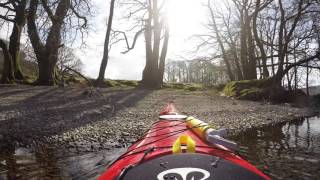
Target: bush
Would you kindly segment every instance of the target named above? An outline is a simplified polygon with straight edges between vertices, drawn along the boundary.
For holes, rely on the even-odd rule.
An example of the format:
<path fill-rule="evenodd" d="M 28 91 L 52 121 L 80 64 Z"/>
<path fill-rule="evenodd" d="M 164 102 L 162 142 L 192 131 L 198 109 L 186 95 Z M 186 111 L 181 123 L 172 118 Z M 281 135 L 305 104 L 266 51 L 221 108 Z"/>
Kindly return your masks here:
<path fill-rule="evenodd" d="M 251 80 L 233 81 L 226 84 L 223 90 L 223 92 L 226 96 L 233 97 L 252 96 L 252 94 L 258 94 L 262 93 L 267 89 L 271 87 L 268 80 L 270 79 L 265 79 L 261 80 Z"/>
<path fill-rule="evenodd" d="M 268 100 L 279 103 L 284 102 L 294 102 L 301 101 L 301 99 L 305 99 L 306 96 L 304 92 L 300 90 L 292 91 L 288 91 L 283 88 L 276 88 L 272 86 L 271 85 L 269 79 L 265 79 L 261 80 L 255 80 L 233 81 L 226 84 L 223 90 L 224 95 L 231 97 L 235 97 L 239 99 L 256 100 Z"/>
<path fill-rule="evenodd" d="M 235 97 L 241 99 L 255 100 L 270 99 L 272 93 L 271 91 L 271 87 L 269 79 L 264 79 L 262 80 L 251 80 L 233 81 L 226 84 L 223 90 L 224 95 L 231 97 Z M 283 91 L 282 89 L 279 91 Z"/>

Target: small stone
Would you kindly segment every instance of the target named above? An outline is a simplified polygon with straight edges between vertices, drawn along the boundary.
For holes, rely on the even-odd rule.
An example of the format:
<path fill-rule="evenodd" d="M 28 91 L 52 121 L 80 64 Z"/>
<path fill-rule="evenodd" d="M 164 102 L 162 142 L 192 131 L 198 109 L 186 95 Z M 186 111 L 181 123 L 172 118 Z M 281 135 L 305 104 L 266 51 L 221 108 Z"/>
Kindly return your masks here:
<path fill-rule="evenodd" d="M 117 144 L 116 143 L 115 148 L 121 148 L 124 147 L 120 144 Z"/>
<path fill-rule="evenodd" d="M 0 165 L 6 166 L 7 165 L 5 160 L 1 161 L 0 160 Z"/>
<path fill-rule="evenodd" d="M 130 134 L 126 132 L 122 132 L 122 135 L 125 136 L 129 136 Z"/>

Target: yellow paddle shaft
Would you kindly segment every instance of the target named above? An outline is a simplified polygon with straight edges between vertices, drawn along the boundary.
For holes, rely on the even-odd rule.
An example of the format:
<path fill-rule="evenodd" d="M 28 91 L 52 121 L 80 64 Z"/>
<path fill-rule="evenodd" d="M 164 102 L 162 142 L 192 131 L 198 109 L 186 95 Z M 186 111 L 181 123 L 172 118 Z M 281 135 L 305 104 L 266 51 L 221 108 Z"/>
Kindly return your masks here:
<path fill-rule="evenodd" d="M 214 129 L 206 123 L 205 123 L 202 121 L 193 117 L 188 117 L 186 120 L 186 124 L 188 128 L 189 128 L 200 137 L 204 140 L 208 139 L 206 138 L 207 136 L 207 131 L 210 129 Z"/>

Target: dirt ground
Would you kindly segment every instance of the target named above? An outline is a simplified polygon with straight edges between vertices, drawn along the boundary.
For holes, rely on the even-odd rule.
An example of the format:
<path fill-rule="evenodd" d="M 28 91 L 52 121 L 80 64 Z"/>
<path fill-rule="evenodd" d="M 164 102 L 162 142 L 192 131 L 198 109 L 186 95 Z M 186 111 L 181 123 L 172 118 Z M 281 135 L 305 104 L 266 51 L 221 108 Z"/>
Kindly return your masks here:
<path fill-rule="evenodd" d="M 178 90 L 148 90 L 129 88 L 120 89 L 118 88 L 107 88 L 91 90 L 87 88 L 75 87 L 40 87 L 16 85 L 0 86 L 0 145 L 15 144 L 27 146 L 36 144 L 40 142 L 49 144 L 62 145 L 72 148 L 82 148 L 101 149 L 111 147 L 119 147 L 132 142 L 144 133 L 157 118 L 159 110 L 169 101 L 174 101 L 181 113 L 196 117 L 218 127 L 223 127 L 235 132 L 274 123 L 296 119 L 300 117 L 312 115 L 314 112 L 306 108 L 298 108 L 288 104 L 275 105 L 265 102 L 242 101 L 216 95 L 208 91 L 195 91 L 191 92 Z"/>

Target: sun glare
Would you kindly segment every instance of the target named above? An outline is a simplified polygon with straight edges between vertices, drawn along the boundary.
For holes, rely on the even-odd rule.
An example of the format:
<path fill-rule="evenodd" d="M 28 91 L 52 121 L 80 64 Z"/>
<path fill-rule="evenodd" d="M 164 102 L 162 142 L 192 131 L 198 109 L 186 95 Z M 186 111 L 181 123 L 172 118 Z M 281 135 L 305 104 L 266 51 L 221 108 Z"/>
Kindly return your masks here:
<path fill-rule="evenodd" d="M 176 36 L 182 36 L 190 34 L 196 33 L 199 29 L 201 25 L 201 21 L 203 21 L 204 13 L 204 9 L 199 0 L 171 0 L 169 1 L 167 13 L 170 29 L 171 34 L 175 35 Z"/>

